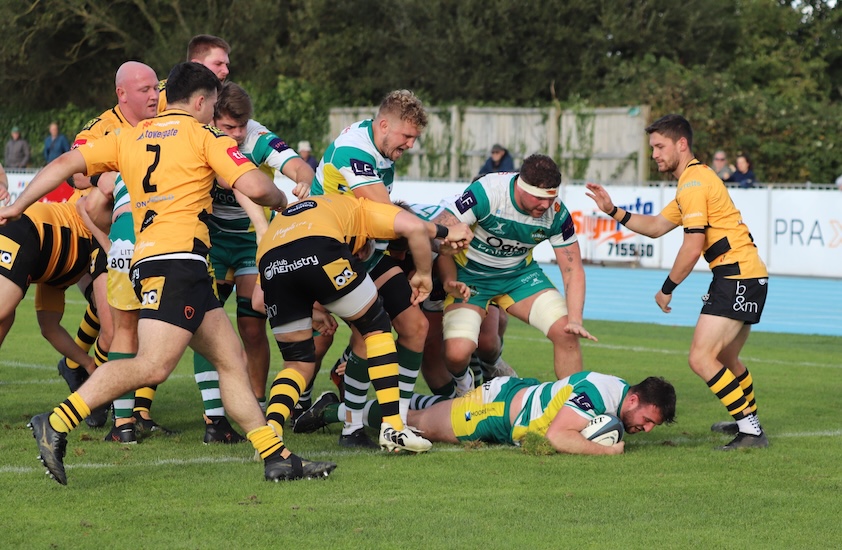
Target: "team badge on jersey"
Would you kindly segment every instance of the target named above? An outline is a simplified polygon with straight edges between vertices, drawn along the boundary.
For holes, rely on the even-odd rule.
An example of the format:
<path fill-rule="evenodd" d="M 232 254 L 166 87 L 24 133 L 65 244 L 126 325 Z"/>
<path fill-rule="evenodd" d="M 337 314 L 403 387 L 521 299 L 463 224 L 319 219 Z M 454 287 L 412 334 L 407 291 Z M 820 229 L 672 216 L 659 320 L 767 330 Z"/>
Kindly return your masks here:
<path fill-rule="evenodd" d="M 83 127 L 82 130 L 85 131 L 90 130 L 95 124 L 101 120 L 101 118 L 97 117 L 95 117 L 87 122 Z"/>
<path fill-rule="evenodd" d="M 165 90 L 166 88 L 166 80 L 160 80 L 157 85 L 157 90 L 160 92 Z"/>
<path fill-rule="evenodd" d="M 361 160 L 355 159 L 351 159 L 350 162 L 352 172 L 357 176 L 376 177 L 376 173 L 374 167 L 369 163 Z"/>
<path fill-rule="evenodd" d="M 269 146 L 273 149 L 279 152 L 282 152 L 290 148 L 282 139 L 277 137 L 270 139 Z"/>
<path fill-rule="evenodd" d="M 582 393 L 577 395 L 571 399 L 572 403 L 577 406 L 580 410 L 587 411 L 594 410 L 594 406 L 592 402 L 586 394 Z"/>
<path fill-rule="evenodd" d="M 317 203 L 312 200 L 304 200 L 287 207 L 282 213 L 283 216 L 293 216 L 302 212 L 306 211 L 316 207 Z"/>
<path fill-rule="evenodd" d="M 575 225 L 572 216 L 568 216 L 566 220 L 563 223 L 561 228 L 563 240 L 564 238 L 566 240 L 572 237 L 575 233 Z"/>
<path fill-rule="evenodd" d="M 220 129 L 214 126 L 209 124 L 202 127 L 204 128 L 211 132 L 216 138 L 222 137 L 227 135 Z"/>
<path fill-rule="evenodd" d="M 469 210 L 474 206 L 477 205 L 477 199 L 472 191 L 466 191 L 463 195 L 456 200 L 455 205 L 458 211 L 463 214 Z"/>

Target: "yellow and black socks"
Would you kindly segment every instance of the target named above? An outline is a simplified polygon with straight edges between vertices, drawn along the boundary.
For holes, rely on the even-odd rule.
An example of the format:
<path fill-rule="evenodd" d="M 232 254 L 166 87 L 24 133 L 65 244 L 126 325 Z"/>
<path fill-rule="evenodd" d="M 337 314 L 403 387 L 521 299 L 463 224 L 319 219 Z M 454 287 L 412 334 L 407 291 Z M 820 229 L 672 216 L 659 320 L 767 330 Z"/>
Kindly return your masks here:
<path fill-rule="evenodd" d="M 400 431 L 405 427 L 400 415 L 399 392 L 399 371 L 396 347 L 392 334 L 384 332 L 366 337 L 365 342 L 367 351 L 369 376 L 382 412 L 383 422 L 390 424 L 395 430 Z"/>
<path fill-rule="evenodd" d="M 78 328 L 74 341 L 87 354 L 96 341 L 100 331 L 100 322 L 95 307 L 89 304 Z M 67 368 L 74 369 L 79 368 L 80 365 L 76 362 L 66 358 Z"/>
<path fill-rule="evenodd" d="M 708 386 L 726 408 L 731 416 L 737 423 L 740 432 L 756 435 L 762 433 L 756 415 L 751 411 L 743 389 L 737 379 L 727 368 L 723 367 L 713 378 L 707 382 Z"/>
<path fill-rule="evenodd" d="M 265 425 L 250 431 L 245 435 L 263 460 L 275 457 L 283 457 L 284 453 L 286 449 L 281 438 L 270 425 Z"/>
<path fill-rule="evenodd" d="M 55 408 L 49 418 L 50 424 L 56 431 L 66 433 L 76 428 L 86 417 L 90 415 L 91 410 L 78 393 L 74 392 L 68 398 Z"/>
<path fill-rule="evenodd" d="M 754 393 L 752 376 L 747 368 L 744 373 L 736 378 L 742 388 L 748 404 L 748 411 L 751 412 L 756 413 L 757 407 Z"/>
<path fill-rule="evenodd" d="M 156 393 L 157 385 L 153 386 L 143 387 L 135 390 L 134 407 L 134 412 L 143 412 L 150 413 L 152 404 Z"/>
<path fill-rule="evenodd" d="M 282 434 L 285 421 L 289 418 L 292 411 L 307 383 L 303 376 L 295 370 L 290 368 L 284 368 L 276 377 L 271 385 L 266 415 L 269 425 L 273 427 L 278 434 Z"/>

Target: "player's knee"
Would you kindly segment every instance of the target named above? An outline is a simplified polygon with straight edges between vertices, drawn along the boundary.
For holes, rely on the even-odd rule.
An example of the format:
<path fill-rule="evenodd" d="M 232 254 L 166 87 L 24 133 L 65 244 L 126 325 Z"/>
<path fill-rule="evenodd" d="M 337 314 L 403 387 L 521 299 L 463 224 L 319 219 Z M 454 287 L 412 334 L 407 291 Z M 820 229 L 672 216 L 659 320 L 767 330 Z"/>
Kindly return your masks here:
<path fill-rule="evenodd" d="M 551 328 L 562 318 L 567 316 L 568 312 L 566 302 L 557 290 L 552 289 L 540 294 L 534 301 L 530 310 L 528 320 L 530 325 L 540 330 L 545 336 L 549 336 Z"/>
<path fill-rule="evenodd" d="M 368 310 L 359 317 L 349 322 L 364 336 L 373 332 L 390 332 L 392 327 L 389 317 L 382 305 L 382 300 L 378 297 Z"/>
<path fill-rule="evenodd" d="M 393 324 L 401 342 L 420 349 L 423 345 L 429 329 L 429 322 L 425 316 L 418 307 L 410 307 L 404 311 L 393 320 Z"/>
<path fill-rule="evenodd" d="M 471 341 L 475 347 L 478 343 L 478 338 L 482 321 L 482 317 L 479 312 L 471 308 L 466 307 L 452 308 L 444 314 L 443 323 L 443 333 L 445 341 L 456 339 L 466 339 Z"/>
<path fill-rule="evenodd" d="M 445 341 L 444 348 L 444 354 L 446 362 L 449 367 L 457 367 L 461 368 L 467 366 L 471 355 L 476 348 L 475 342 L 465 338 L 454 338 Z"/>
<path fill-rule="evenodd" d="M 315 363 L 316 359 L 315 343 L 312 337 L 306 340 L 297 342 L 276 342 L 285 362 L 296 362 Z"/>

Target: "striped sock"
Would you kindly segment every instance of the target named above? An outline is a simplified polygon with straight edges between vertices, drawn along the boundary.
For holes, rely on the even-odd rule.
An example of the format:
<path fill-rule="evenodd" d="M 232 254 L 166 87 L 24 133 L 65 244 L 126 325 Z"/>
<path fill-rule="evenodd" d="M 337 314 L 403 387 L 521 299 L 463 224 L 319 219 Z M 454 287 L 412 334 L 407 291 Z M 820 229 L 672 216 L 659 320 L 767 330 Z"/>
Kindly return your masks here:
<path fill-rule="evenodd" d="M 205 414 L 209 417 L 220 417 L 225 416 L 225 410 L 222 401 L 219 385 L 219 377 L 218 373 L 211 363 L 198 353 L 194 353 L 194 377 L 200 391 L 204 407 Z"/>
<path fill-rule="evenodd" d="M 54 409 L 49 418 L 51 426 L 57 431 L 67 433 L 77 427 L 86 417 L 90 415 L 90 409 L 78 393 L 74 392 L 67 399 Z"/>
<path fill-rule="evenodd" d="M 284 368 L 276 377 L 271 385 L 266 417 L 269 425 L 273 427 L 278 434 L 283 434 L 283 427 L 300 395 L 301 391 L 306 387 L 306 381 L 300 373 L 290 368 Z"/>
<path fill-rule="evenodd" d="M 349 435 L 364 426 L 363 412 L 370 385 L 368 366 L 366 360 L 351 352 L 347 360 L 344 378 L 344 402 L 346 406 L 345 423 L 342 431 L 342 435 Z"/>
<path fill-rule="evenodd" d="M 391 425 L 395 430 L 400 431 L 405 427 L 400 415 L 399 392 L 398 382 L 399 372 L 396 349 L 392 334 L 383 332 L 366 337 L 365 342 L 367 351 L 369 376 L 382 412 L 383 422 Z"/>
<path fill-rule="evenodd" d="M 413 351 L 403 346 L 400 342 L 396 342 L 396 347 L 399 369 L 400 413 L 402 419 L 406 424 L 407 413 L 410 408 L 410 401 L 412 398 L 416 382 L 420 371 L 423 353 Z"/>
<path fill-rule="evenodd" d="M 716 375 L 707 382 L 710 389 L 727 409 L 729 413 L 736 421 L 748 415 L 746 409 L 748 406 L 743 390 L 733 374 L 727 368 L 723 367 Z"/>

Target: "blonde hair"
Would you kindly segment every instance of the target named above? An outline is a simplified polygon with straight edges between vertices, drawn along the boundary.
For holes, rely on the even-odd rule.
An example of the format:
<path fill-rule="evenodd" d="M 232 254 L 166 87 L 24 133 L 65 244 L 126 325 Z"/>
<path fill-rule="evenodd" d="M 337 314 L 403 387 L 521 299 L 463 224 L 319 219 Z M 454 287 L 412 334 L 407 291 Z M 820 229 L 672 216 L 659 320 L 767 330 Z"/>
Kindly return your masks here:
<path fill-rule="evenodd" d="M 419 129 L 425 128 L 428 122 L 428 118 L 421 100 L 410 90 L 401 89 L 393 91 L 384 97 L 380 105 L 377 116 L 379 118 L 389 115 L 397 116 L 401 120 L 410 122 Z"/>

